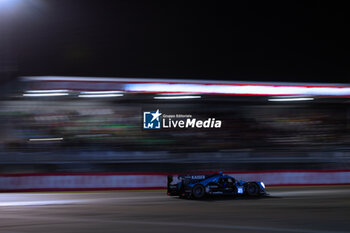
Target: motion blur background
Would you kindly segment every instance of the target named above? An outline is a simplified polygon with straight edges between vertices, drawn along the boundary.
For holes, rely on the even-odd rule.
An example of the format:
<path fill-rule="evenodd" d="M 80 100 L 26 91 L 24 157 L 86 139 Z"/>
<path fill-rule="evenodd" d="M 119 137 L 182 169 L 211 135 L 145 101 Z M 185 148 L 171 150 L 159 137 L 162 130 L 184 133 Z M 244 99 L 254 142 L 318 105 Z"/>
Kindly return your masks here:
<path fill-rule="evenodd" d="M 41 232 L 59 233 L 66 232 L 141 233 L 172 232 L 275 232 L 344 233 L 350 230 L 350 148 L 349 21 L 349 8 L 339 2 L 301 1 L 212 1 L 60 0 L 0 0 L 0 232 L 34 233 Z M 195 200 L 166 196 L 167 176 L 182 173 L 213 173 L 220 171 L 244 181 L 264 181 L 269 197 L 252 199 L 236 197 Z M 222 121 L 222 128 L 183 128 L 150 130 L 141 128 L 143 111 L 158 111 L 164 114 L 189 114 L 198 119 L 214 118 Z"/>
<path fill-rule="evenodd" d="M 343 97 L 310 96 L 304 101 L 287 101 L 301 98 L 274 97 L 255 95 L 241 95 L 195 94 L 200 98 L 186 99 L 194 94 L 183 94 L 171 95 L 174 99 L 167 99 L 167 93 L 143 93 L 122 91 L 120 86 L 129 85 L 113 79 L 103 81 L 99 78 L 79 78 L 83 81 L 71 81 L 72 77 L 23 77 L 15 85 L 15 90 L 1 101 L 1 171 L 6 173 L 19 172 L 104 172 L 126 171 L 143 172 L 170 172 L 230 170 L 313 169 L 348 168 L 349 156 L 349 113 L 348 100 Z M 154 130 L 143 129 L 142 111 L 158 109 L 165 114 L 190 114 L 197 118 L 214 118 L 222 120 L 222 128 L 178 128 Z M 149 81 L 152 86 L 160 82 Z M 133 79 L 122 79 L 127 82 Z"/>
<path fill-rule="evenodd" d="M 275 102 L 268 101 L 273 92 L 262 95 L 235 95 L 203 94 L 197 99 L 175 99 L 165 100 L 153 98 L 168 90 L 148 93 L 124 92 L 120 86 L 135 82 L 132 78 L 145 78 L 142 82 L 157 83 L 164 81 L 171 82 L 212 82 L 240 80 L 247 84 L 295 85 L 291 81 L 306 86 L 310 83 L 344 83 L 339 87 L 347 87 L 349 71 L 349 39 L 346 33 L 346 12 L 342 7 L 307 3 L 268 3 L 248 4 L 236 2 L 232 5 L 199 2 L 85 1 L 2 0 L 0 4 L 0 149 L 0 173 L 72 172 L 175 172 L 229 170 L 314 169 L 349 169 L 349 96 L 326 96 L 308 95 L 313 101 Z M 180 129 L 152 131 L 142 130 L 142 111 L 146 109 L 159 109 L 164 112 L 196 115 L 204 118 L 215 117 L 224 121 L 221 129 Z M 124 77 L 120 80 L 106 81 L 98 77 Z M 109 92 L 110 96 L 85 96 Z M 73 81 L 74 77 L 93 77 Z M 24 76 L 45 77 L 36 80 Z M 47 75 L 56 77 L 51 80 Z"/>

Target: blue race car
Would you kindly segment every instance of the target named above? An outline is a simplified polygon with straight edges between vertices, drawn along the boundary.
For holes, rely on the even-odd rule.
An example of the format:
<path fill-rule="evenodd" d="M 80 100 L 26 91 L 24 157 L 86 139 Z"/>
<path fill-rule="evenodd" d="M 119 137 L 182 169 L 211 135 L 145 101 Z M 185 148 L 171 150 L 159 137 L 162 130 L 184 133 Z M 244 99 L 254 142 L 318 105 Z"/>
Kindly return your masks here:
<path fill-rule="evenodd" d="M 214 195 L 222 195 L 241 196 L 245 195 L 247 196 L 256 197 L 266 195 L 265 185 L 262 181 L 246 182 L 241 180 L 237 180 L 231 176 L 225 175 L 220 172 L 219 174 L 207 175 L 180 175 L 176 178 L 170 175 L 168 177 L 167 194 L 171 196 L 177 196 L 181 197 L 188 198 L 200 199 L 207 195 L 209 196 Z"/>

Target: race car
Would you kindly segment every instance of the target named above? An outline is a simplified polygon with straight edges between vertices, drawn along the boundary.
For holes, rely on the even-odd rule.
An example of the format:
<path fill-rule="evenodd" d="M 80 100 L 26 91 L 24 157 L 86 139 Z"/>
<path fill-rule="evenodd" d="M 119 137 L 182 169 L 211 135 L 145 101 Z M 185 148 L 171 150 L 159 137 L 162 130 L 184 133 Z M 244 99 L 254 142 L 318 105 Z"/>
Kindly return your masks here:
<path fill-rule="evenodd" d="M 174 178 L 171 174 L 168 177 L 167 194 L 171 196 L 177 196 L 187 198 L 201 199 L 205 196 L 220 195 L 243 196 L 245 195 L 248 196 L 255 197 L 262 196 L 266 195 L 266 192 L 264 183 L 260 181 L 248 182 L 236 179 L 230 176 L 224 174 L 220 172 L 221 173 L 210 175 L 180 175 Z"/>

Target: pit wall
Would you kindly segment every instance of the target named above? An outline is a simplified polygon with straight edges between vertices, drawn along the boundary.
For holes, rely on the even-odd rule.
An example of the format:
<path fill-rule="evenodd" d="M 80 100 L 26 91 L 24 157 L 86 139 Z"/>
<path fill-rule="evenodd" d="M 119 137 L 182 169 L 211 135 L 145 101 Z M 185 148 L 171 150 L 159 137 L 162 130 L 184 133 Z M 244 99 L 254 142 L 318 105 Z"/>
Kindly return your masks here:
<path fill-rule="evenodd" d="M 163 173 L 45 173 L 36 173 L 34 174 L 4 174 L 0 175 L 0 192 L 40 191 L 80 191 L 117 190 L 140 190 L 165 189 L 167 185 L 167 174 Z M 271 171 L 227 171 L 223 173 L 245 181 L 263 181 L 266 186 L 311 185 L 343 185 L 350 184 L 350 170 L 275 170 Z M 201 172 L 204 174 L 211 174 L 207 172 Z M 170 174 L 175 176 L 176 174 Z"/>

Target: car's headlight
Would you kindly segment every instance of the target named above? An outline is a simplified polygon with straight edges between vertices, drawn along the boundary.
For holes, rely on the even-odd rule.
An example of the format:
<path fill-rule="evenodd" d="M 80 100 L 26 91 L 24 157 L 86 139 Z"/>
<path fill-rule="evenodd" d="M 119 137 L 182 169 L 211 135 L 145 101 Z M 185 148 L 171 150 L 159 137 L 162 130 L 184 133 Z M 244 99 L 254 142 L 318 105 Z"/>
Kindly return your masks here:
<path fill-rule="evenodd" d="M 263 182 L 260 182 L 262 187 L 265 189 L 265 186 Z"/>

